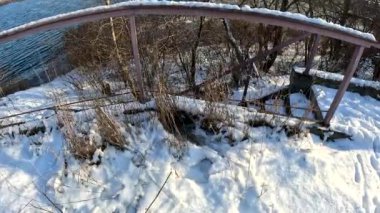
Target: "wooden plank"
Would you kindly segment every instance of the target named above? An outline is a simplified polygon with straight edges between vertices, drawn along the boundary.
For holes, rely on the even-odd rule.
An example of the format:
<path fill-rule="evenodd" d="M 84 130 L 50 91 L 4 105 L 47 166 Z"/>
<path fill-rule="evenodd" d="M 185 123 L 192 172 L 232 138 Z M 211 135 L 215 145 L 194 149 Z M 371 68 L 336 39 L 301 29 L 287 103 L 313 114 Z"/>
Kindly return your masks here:
<path fill-rule="evenodd" d="M 289 88 L 288 91 L 288 95 L 287 93 L 284 97 L 283 95 L 284 105 L 287 116 L 293 116 L 292 113 L 292 107 L 290 101 L 290 96 L 291 94 Z"/>
<path fill-rule="evenodd" d="M 355 50 L 352 56 L 351 60 L 349 64 L 342 82 L 339 87 L 338 91 L 328 111 L 324 120 L 324 124 L 328 126 L 337 108 L 343 97 L 345 92 L 347 89 L 359 63 L 361 57 L 364 49 L 364 47 L 360 46 L 356 46 Z"/>
<path fill-rule="evenodd" d="M 314 116 L 315 114 L 316 119 L 321 121 L 323 120 L 323 116 L 321 108 L 319 106 L 318 101 L 313 90 L 314 89 L 310 89 L 308 98 L 309 98 L 311 106 L 313 110 Z"/>
<path fill-rule="evenodd" d="M 320 85 L 325 87 L 332 88 L 337 90 L 342 82 L 344 77 L 344 75 L 332 73 L 329 74 L 328 72 L 317 70 L 315 72 L 311 72 L 307 75 L 303 73 L 305 68 L 297 68 L 298 72 L 293 69 L 291 76 L 290 83 L 293 89 L 292 91 L 296 92 L 300 90 L 307 91 L 314 84 Z M 380 100 L 380 82 L 365 80 L 353 77 L 350 82 L 349 87 L 348 85 L 347 91 L 357 93 L 363 96 L 370 96 L 373 98 Z"/>
<path fill-rule="evenodd" d="M 141 65 L 140 56 L 138 48 L 137 31 L 135 21 L 135 17 L 133 16 L 129 18 L 130 34 L 131 38 L 132 48 L 134 58 L 135 72 L 134 84 L 136 84 L 137 88 L 138 99 L 140 102 L 144 102 L 146 100 L 144 92 L 143 81 L 142 67 Z"/>

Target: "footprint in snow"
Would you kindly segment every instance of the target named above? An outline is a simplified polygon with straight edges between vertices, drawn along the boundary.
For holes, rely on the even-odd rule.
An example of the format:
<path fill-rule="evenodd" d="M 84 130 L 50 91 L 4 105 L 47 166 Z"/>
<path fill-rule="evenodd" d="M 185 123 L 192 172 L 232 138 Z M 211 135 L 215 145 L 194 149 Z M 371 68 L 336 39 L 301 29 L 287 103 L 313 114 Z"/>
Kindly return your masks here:
<path fill-rule="evenodd" d="M 368 186 L 366 182 L 367 178 L 365 169 L 364 165 L 363 157 L 359 154 L 357 154 L 357 163 L 358 165 L 356 171 L 358 171 L 360 170 L 360 177 L 361 175 L 363 179 L 362 188 L 364 191 L 364 193 L 362 197 L 362 206 L 365 211 L 365 212 L 369 212 L 370 206 L 370 202 L 369 195 L 367 191 L 367 188 Z M 360 179 L 361 181 L 361 178 Z"/>
<path fill-rule="evenodd" d="M 370 160 L 372 168 L 376 171 L 380 179 L 380 164 L 378 160 L 379 159 L 377 159 L 373 156 L 371 156 Z"/>
<path fill-rule="evenodd" d="M 376 197 L 373 198 L 373 203 L 375 206 L 375 208 L 374 213 L 380 213 L 380 202 L 378 198 Z"/>
<path fill-rule="evenodd" d="M 380 137 L 378 137 L 373 143 L 373 150 L 375 154 L 376 158 L 380 158 Z"/>
<path fill-rule="evenodd" d="M 360 183 L 361 181 L 360 167 L 358 162 L 356 162 L 355 165 L 355 181 L 356 183 Z"/>
<path fill-rule="evenodd" d="M 209 179 L 209 172 L 211 168 L 213 163 L 210 159 L 206 158 L 205 158 L 195 165 L 191 167 L 186 176 L 186 178 L 188 178 L 194 180 L 195 182 L 202 183 L 207 183 Z"/>
<path fill-rule="evenodd" d="M 259 209 L 253 209 L 258 207 L 256 202 L 258 199 L 260 195 L 259 194 L 255 187 L 248 187 L 243 194 L 242 198 L 239 205 L 239 211 L 242 212 L 259 212 Z M 254 211 L 255 210 L 257 211 Z"/>

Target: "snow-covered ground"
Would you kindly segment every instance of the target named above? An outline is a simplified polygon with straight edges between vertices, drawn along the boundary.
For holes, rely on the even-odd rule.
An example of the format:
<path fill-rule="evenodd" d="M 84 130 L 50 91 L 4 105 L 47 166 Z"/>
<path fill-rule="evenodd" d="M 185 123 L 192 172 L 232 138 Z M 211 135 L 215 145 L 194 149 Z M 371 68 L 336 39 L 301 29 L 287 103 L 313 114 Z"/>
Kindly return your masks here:
<path fill-rule="evenodd" d="M 21 134 L 17 126 L 0 130 L 0 212 L 38 212 L 42 211 L 65 212 L 145 212 L 149 207 L 149 212 L 375 212 L 380 213 L 380 102 L 372 98 L 347 92 L 332 122 L 332 128 L 351 134 L 353 139 L 340 139 L 330 143 L 324 142 L 317 136 L 307 133 L 287 138 L 285 131 L 278 128 L 260 127 L 252 127 L 239 123 L 233 126 L 219 123 L 221 129 L 213 134 L 197 125 L 188 132 L 187 140 L 183 139 L 181 149 L 169 145 L 178 139 L 166 131 L 153 114 L 148 120 L 136 125 L 122 123 L 124 137 L 129 142 L 127 150 L 122 151 L 110 146 L 104 149 L 98 149 L 91 161 L 79 161 L 69 154 L 63 133 L 57 126 L 57 120 L 53 110 L 46 110 L 0 121 L 0 126 L 24 120 L 33 120 L 32 125 L 42 123 L 46 131 L 31 135 Z M 67 96 L 75 100 L 73 88 L 60 78 L 48 84 L 11 95 L 0 100 L 0 117 L 54 104 L 54 98 Z M 325 111 L 335 95 L 336 90 L 320 86 L 313 86 L 321 109 Z M 299 94 L 290 99 L 302 106 L 306 103 Z M 93 130 L 97 128 L 91 119 L 86 126 Z M 97 132 L 92 131 L 92 137 L 96 142 Z"/>
<path fill-rule="evenodd" d="M 289 75 L 286 75 L 282 76 L 264 76 L 260 79 L 253 79 L 247 90 L 247 95 L 246 99 L 248 100 L 259 99 L 279 91 L 288 87 L 290 82 L 289 79 Z M 234 92 L 231 98 L 231 99 L 240 101 L 242 98 L 244 90 L 244 88 L 239 88 L 239 90 L 235 91 Z"/>
<path fill-rule="evenodd" d="M 310 106 L 310 102 L 304 94 L 300 93 L 292 93 L 294 94 L 290 94 L 290 99 L 289 97 L 290 102 L 290 106 L 292 106 L 292 115 L 301 118 L 305 118 L 314 119 L 313 111 L 308 109 Z"/>

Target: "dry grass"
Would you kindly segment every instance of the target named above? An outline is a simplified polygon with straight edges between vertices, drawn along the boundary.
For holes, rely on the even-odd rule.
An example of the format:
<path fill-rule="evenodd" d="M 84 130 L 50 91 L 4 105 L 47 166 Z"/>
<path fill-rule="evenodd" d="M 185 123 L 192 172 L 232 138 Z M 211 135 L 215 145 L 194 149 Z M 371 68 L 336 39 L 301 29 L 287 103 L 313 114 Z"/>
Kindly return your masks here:
<path fill-rule="evenodd" d="M 96 145 L 90 141 L 89 137 L 85 135 L 78 134 L 75 125 L 77 122 L 72 113 L 58 108 L 57 111 L 57 117 L 58 123 L 66 140 L 69 150 L 73 155 L 75 157 L 79 159 L 92 159 L 93 154 L 96 150 Z"/>
<path fill-rule="evenodd" d="M 91 160 L 93 155 L 97 148 L 96 144 L 90 138 L 87 134 L 83 134 L 83 132 L 78 131 L 78 125 L 81 121 L 75 118 L 76 114 L 70 110 L 67 106 L 60 106 L 64 104 L 64 99 L 65 97 L 64 92 L 57 90 L 53 90 L 50 95 L 52 100 L 55 102 L 55 111 L 57 119 L 58 127 L 60 127 L 62 133 L 66 141 L 67 147 L 70 152 L 75 158 L 86 160 L 86 159 Z"/>
<path fill-rule="evenodd" d="M 127 142 L 124 138 L 121 131 L 120 132 L 121 127 L 120 123 L 116 121 L 117 120 L 103 110 L 103 109 L 99 107 L 95 109 L 96 115 L 97 124 L 99 132 L 100 135 L 105 143 L 112 145 L 118 148 L 119 149 L 124 150 L 127 144 Z"/>
<path fill-rule="evenodd" d="M 202 99 L 206 101 L 206 106 L 204 116 L 205 114 L 206 120 L 211 120 L 211 121 L 215 120 L 219 121 L 223 120 L 224 123 L 232 124 L 235 121 L 233 121 L 231 113 L 235 113 L 234 112 L 230 112 L 227 108 L 221 107 L 220 106 L 224 104 L 228 102 L 229 95 L 230 92 L 228 84 L 224 81 L 222 80 L 218 80 L 214 82 L 214 83 L 206 85 L 203 90 Z"/>
<path fill-rule="evenodd" d="M 156 86 L 156 93 L 154 93 L 154 96 L 156 105 L 157 115 L 159 120 L 162 124 L 166 130 L 172 133 L 178 133 L 180 132 L 177 126 L 176 121 L 177 111 L 175 103 L 175 101 L 169 94 L 169 90 L 165 81 L 162 77 L 159 82 Z"/>
<path fill-rule="evenodd" d="M 65 49 L 70 63 L 76 67 L 98 68 L 99 66 L 103 66 L 114 63 L 117 58 L 116 54 L 116 50 L 112 40 L 111 27 L 109 20 L 101 20 L 103 21 L 93 22 L 81 25 L 80 27 L 69 30 L 65 35 Z M 116 18 L 114 21 L 114 26 L 117 33 L 118 47 L 121 51 L 122 57 L 125 61 L 129 61 L 131 58 L 129 34 L 126 29 L 127 23 L 123 18 Z"/>

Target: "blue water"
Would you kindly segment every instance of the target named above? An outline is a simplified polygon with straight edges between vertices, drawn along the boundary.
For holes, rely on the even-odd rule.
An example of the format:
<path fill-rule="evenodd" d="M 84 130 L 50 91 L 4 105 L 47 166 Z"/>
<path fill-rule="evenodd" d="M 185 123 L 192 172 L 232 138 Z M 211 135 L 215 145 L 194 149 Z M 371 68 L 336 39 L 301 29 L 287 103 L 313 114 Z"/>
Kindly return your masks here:
<path fill-rule="evenodd" d="M 36 73 L 36 70 L 46 65 L 47 63 L 58 55 L 63 54 L 63 36 L 65 29 L 60 29 L 58 30 L 53 30 L 37 34 L 14 41 L 4 43 L 0 43 L 0 86 L 5 84 L 11 80 L 22 78 L 27 78 Z M 4 30 L 39 19 L 62 13 L 102 4 L 103 0 L 24 0 L 0 6 L 0 31 Z"/>

